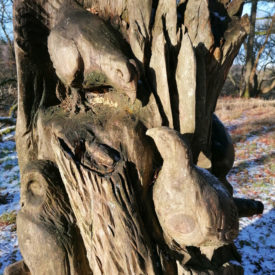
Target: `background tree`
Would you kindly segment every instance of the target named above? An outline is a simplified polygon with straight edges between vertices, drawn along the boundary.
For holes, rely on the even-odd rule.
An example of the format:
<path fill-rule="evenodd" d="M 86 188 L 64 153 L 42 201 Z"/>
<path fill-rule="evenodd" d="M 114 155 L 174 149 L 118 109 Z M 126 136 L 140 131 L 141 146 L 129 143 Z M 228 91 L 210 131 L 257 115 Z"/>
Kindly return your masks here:
<path fill-rule="evenodd" d="M 258 75 L 257 71 L 261 56 L 267 45 L 270 39 L 268 38 L 274 33 L 274 26 L 275 14 L 269 15 L 266 20 L 270 21 L 264 24 L 260 24 L 256 25 L 258 5 L 258 0 L 251 1 L 250 20 L 250 30 L 245 46 L 246 56 L 244 72 L 244 83 L 243 87 L 241 91 L 241 96 L 249 97 L 253 96 L 257 96 L 259 94 L 259 90 Z M 258 36 L 265 36 L 261 37 Z"/>
<path fill-rule="evenodd" d="M 13 40 L 12 18 L 12 9 L 13 1 L 11 0 L 1 0 L 0 3 L 0 30 L 1 56 L 1 60 L 2 68 L 6 68 L 1 70 L 3 74 L 5 70 L 7 74 L 11 74 L 9 76 L 15 75 L 15 58 Z"/>
<path fill-rule="evenodd" d="M 231 70 L 224 88 L 224 94 L 239 95 L 243 97 L 253 97 L 266 94 L 271 91 L 274 87 L 275 60 L 274 59 L 275 54 L 274 49 L 275 29 L 274 25 L 275 7 L 272 1 L 262 1 L 255 0 L 251 1 L 246 1 L 244 12 L 249 13 L 250 29 L 248 36 L 240 52 L 235 61 L 234 65 Z"/>
<path fill-rule="evenodd" d="M 16 69 L 14 48 L 13 39 L 12 16 L 12 8 L 13 0 L 0 0 L 0 92 L 1 106 L 4 110 L 8 110 L 11 106 L 15 107 L 17 102 L 17 93 L 16 86 L 17 82 L 16 77 Z"/>
<path fill-rule="evenodd" d="M 6 111 L 10 110 L 9 114 L 15 115 L 16 106 L 17 102 L 17 91 L 16 87 L 17 83 L 15 57 L 13 41 L 12 15 L 12 8 L 13 0 L 0 0 L 0 92 L 1 108 Z"/>

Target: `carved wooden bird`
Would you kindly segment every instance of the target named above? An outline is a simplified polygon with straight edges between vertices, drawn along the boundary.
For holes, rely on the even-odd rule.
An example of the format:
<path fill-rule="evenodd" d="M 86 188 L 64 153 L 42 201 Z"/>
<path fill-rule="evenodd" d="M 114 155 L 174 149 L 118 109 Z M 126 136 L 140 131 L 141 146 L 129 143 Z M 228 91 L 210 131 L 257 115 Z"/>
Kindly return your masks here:
<path fill-rule="evenodd" d="M 193 164 L 188 146 L 179 133 L 167 127 L 154 128 L 149 129 L 146 134 L 153 138 L 158 149 L 163 159 L 163 165 L 153 188 L 153 199 L 157 216 L 166 238 L 171 246 L 175 242 L 181 246 L 200 246 L 198 247 L 213 246 L 218 247 L 225 243 L 231 242 L 238 235 L 238 218 L 237 209 L 229 193 L 218 180 L 218 179 L 206 170 L 199 168 Z"/>

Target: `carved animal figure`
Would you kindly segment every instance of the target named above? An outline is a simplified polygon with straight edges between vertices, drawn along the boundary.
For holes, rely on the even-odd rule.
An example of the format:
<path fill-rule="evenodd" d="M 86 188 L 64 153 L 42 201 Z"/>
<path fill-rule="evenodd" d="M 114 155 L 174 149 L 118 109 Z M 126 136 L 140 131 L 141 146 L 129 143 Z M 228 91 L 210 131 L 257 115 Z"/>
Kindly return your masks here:
<path fill-rule="evenodd" d="M 226 178 L 226 176 L 229 172 L 233 166 L 235 155 L 233 143 L 230 135 L 227 130 L 217 116 L 213 113 L 212 120 L 212 145 L 211 149 L 212 153 L 212 157 L 211 161 L 212 163 L 211 172 L 215 175 L 228 191 L 233 196 L 233 188 Z M 256 214 L 261 214 L 264 208 L 263 204 L 259 201 L 246 199 L 242 198 L 233 198 L 236 206 L 238 210 L 238 217 L 248 217 L 252 216 Z"/>
<path fill-rule="evenodd" d="M 29 270 L 24 261 L 25 260 L 21 260 L 14 263 L 5 268 L 4 273 L 4 275 L 31 275 L 30 271 Z"/>
<path fill-rule="evenodd" d="M 238 235 L 238 218 L 237 209 L 230 195 L 217 178 L 205 170 L 197 167 L 193 164 L 187 144 L 176 131 L 166 127 L 160 127 L 147 130 L 147 134 L 153 138 L 158 149 L 163 159 L 163 165 L 153 188 L 153 199 L 158 219 L 171 246 L 175 242 L 182 246 L 219 246 L 225 243 L 230 242 Z"/>
<path fill-rule="evenodd" d="M 17 219 L 17 231 L 21 252 L 25 262 L 30 271 L 30 274 L 60 275 L 73 274 L 91 274 L 89 268 L 82 239 L 76 224 L 75 219 L 69 204 L 68 198 L 63 185 L 58 171 L 56 167 L 52 162 L 43 160 L 38 160 L 29 163 L 24 170 L 21 183 L 21 209 L 18 214 Z M 18 262 L 17 271 L 21 269 L 21 274 L 28 274 L 26 266 L 22 262 Z M 10 271 L 6 271 L 6 275 L 14 275 L 15 266 Z M 43 247 L 40 246 L 43 241 Z"/>
<path fill-rule="evenodd" d="M 86 90 L 96 89 L 99 87 L 107 87 L 112 86 L 117 90 L 126 94 L 134 101 L 136 96 L 137 75 L 136 64 L 134 60 L 127 57 L 127 55 L 130 51 L 120 35 L 99 17 L 88 12 L 76 6 L 75 9 L 65 7 L 62 11 L 63 16 L 60 21 L 51 32 L 48 39 L 48 49 L 56 71 L 57 75 L 66 86 Z"/>
<path fill-rule="evenodd" d="M 227 181 L 226 176 L 230 170 L 233 166 L 235 156 L 233 143 L 231 137 L 226 129 L 223 124 L 215 114 L 213 114 L 212 119 L 212 158 L 211 160 L 212 164 L 211 172 L 220 180 L 231 194 L 233 194 L 233 189 L 230 183 Z"/>

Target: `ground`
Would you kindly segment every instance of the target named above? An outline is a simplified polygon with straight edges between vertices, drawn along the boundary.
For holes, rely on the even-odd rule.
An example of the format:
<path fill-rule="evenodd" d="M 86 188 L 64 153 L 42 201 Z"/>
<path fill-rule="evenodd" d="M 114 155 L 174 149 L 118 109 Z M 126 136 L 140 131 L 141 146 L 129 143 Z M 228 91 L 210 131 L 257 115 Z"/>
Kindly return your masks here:
<path fill-rule="evenodd" d="M 218 104 L 216 113 L 225 124 L 229 130 L 232 136 L 235 148 L 235 160 L 233 168 L 228 176 L 229 181 L 234 185 L 234 196 L 239 197 L 244 197 L 263 201 L 265 207 L 263 215 L 240 219 L 240 233 L 235 243 L 242 256 L 243 265 L 245 269 L 245 274 L 275 274 L 275 199 L 275 101 L 266 101 L 255 99 L 248 100 L 223 98 Z"/>
<path fill-rule="evenodd" d="M 239 236 L 235 242 L 238 249 L 242 255 L 243 264 L 246 275 L 255 274 L 275 274 L 275 254 L 274 250 L 275 242 L 275 207 L 274 209 L 275 186 L 275 101 L 251 100 L 223 98 L 218 103 L 216 113 L 225 124 L 229 130 L 234 140 L 236 155 L 234 166 L 228 177 L 229 181 L 233 184 L 235 191 L 234 196 L 251 198 L 261 200 L 265 206 L 264 214 L 250 218 L 242 218 L 240 222 L 240 232 Z M 21 258 L 16 237 L 16 224 L 15 226 L 16 213 L 19 208 L 19 191 L 20 187 L 19 170 L 15 151 L 14 132 L 11 127 L 0 120 L 0 274 L 2 274 L 5 266 Z M 5 134 L 1 134 L 2 129 L 6 129 Z M 0 115 L 7 115 L 7 113 L 0 113 Z"/>
<path fill-rule="evenodd" d="M 13 138 L 14 132 L 5 135 L 4 136 L 0 135 L 0 274 L 2 274 L 3 270 L 6 265 L 15 261 L 21 258 L 20 251 L 19 253 L 16 232 L 16 227 L 15 223 L 16 217 L 16 213 L 19 209 L 19 191 L 20 187 L 19 174 L 19 169 L 17 160 L 17 156 L 15 150 L 15 143 Z"/>

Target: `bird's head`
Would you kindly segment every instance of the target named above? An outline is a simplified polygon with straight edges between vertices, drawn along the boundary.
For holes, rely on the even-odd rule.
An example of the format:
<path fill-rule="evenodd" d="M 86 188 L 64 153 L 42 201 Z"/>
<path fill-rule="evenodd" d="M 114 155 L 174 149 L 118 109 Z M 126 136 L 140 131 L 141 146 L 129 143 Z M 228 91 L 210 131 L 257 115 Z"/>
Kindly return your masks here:
<path fill-rule="evenodd" d="M 146 135 L 150 136 L 154 141 L 156 145 L 158 150 L 162 157 L 164 161 L 174 162 L 178 165 L 182 165 L 185 162 L 189 163 L 191 159 L 189 148 L 186 142 L 180 134 L 176 131 L 168 127 L 158 127 L 156 128 L 152 128 L 146 131 Z"/>

